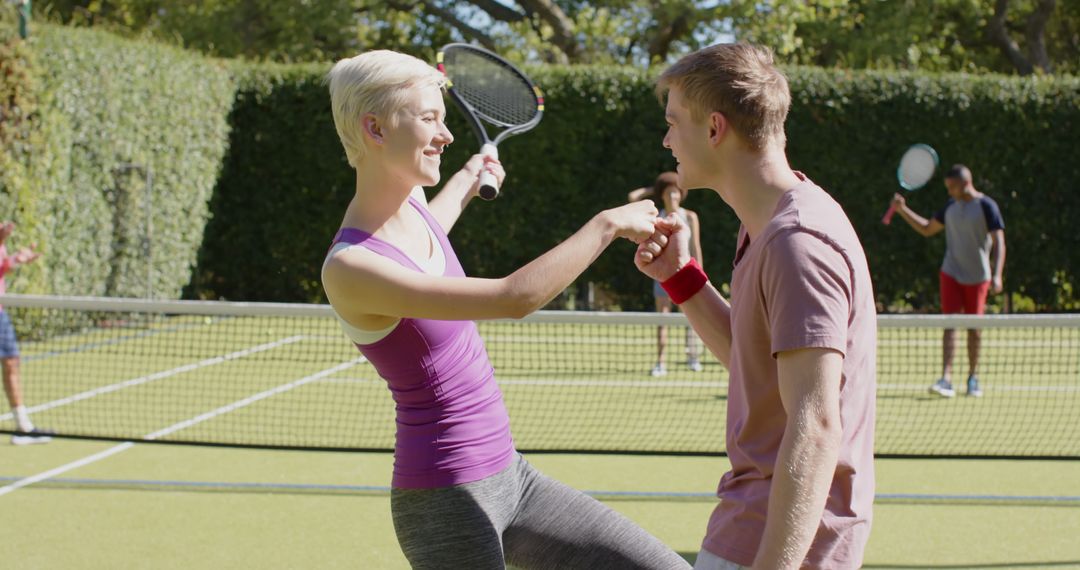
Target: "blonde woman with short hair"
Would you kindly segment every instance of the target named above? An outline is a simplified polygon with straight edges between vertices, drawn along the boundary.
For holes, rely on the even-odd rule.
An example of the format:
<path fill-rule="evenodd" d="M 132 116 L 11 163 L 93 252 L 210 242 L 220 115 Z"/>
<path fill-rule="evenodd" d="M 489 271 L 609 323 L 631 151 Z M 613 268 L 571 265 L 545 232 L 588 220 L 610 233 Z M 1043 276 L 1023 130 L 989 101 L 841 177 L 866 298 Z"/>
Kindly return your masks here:
<path fill-rule="evenodd" d="M 566 287 L 616 238 L 623 237 L 639 241 L 652 234 L 657 211 L 650 203 L 636 203 L 601 212 L 558 246 L 506 277 L 496 279 L 466 278 L 446 234 L 476 194 L 480 172 L 488 170 L 501 182 L 505 174 L 497 159 L 475 155 L 428 204 L 422 188 L 439 183 L 442 152 L 455 140 L 444 123 L 443 77 L 426 63 L 402 54 L 377 50 L 338 62 L 328 76 L 335 124 L 351 166 L 356 170 L 356 189 L 323 267 L 323 286 L 344 330 L 387 382 L 397 405 L 397 436 L 390 506 L 399 544 L 413 568 L 504 568 L 506 561 L 522 568 L 688 568 L 688 563 L 634 523 L 595 500 L 539 473 L 515 451 L 503 398 L 473 319 L 520 317 L 539 309 Z"/>

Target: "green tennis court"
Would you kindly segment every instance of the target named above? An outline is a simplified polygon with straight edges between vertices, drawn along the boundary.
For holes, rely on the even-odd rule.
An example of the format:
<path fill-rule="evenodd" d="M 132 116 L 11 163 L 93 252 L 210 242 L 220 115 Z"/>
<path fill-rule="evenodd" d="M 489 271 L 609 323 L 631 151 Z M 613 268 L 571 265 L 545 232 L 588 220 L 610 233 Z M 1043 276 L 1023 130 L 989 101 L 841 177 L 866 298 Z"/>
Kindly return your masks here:
<path fill-rule="evenodd" d="M 389 449 L 393 442 L 393 404 L 382 382 L 319 307 L 113 301 L 57 306 L 17 299 L 5 304 L 23 333 L 23 370 L 34 422 L 67 435 L 111 438 L 119 441 L 56 440 L 47 446 L 0 446 L 0 500 L 20 522 L 0 528 L 0 556 L 27 568 L 199 567 L 260 568 L 405 567 L 390 525 L 388 499 L 391 455 L 361 450 Z M 941 327 L 965 324 L 924 319 L 885 321 L 879 332 L 879 455 L 1002 457 L 1014 459 L 879 459 L 877 516 L 867 559 L 869 568 L 1031 568 L 1080 566 L 1080 461 L 1016 460 L 1017 456 L 1079 456 L 1080 329 L 1074 319 L 996 322 L 984 329 L 984 398 L 933 399 L 925 392 L 938 367 Z M 525 321 L 480 324 L 510 409 L 517 446 L 546 473 L 597 496 L 693 559 L 714 501 L 712 492 L 728 461 L 721 454 L 727 374 L 714 360 L 699 374 L 680 366 L 681 347 L 674 345 L 667 378 L 650 378 L 657 325 L 683 327 L 680 317 L 660 319 L 654 314 L 539 314 Z M 159 440 L 292 449 L 232 449 L 128 443 L 124 440 Z M 0 428 L 11 429 L 11 416 L 0 415 Z"/>
<path fill-rule="evenodd" d="M 310 449 L 351 450 L 390 450 L 393 445 L 393 402 L 373 367 L 346 341 L 326 306 L 12 297 L 5 301 L 23 339 L 23 366 L 34 420 L 65 435 Z M 1032 457 L 1080 457 L 1080 318 L 1065 316 L 1014 316 L 979 320 L 926 317 L 881 317 L 879 330 L 877 455 L 882 456 Z M 728 376 L 716 360 L 704 359 L 705 370 L 697 374 L 679 363 L 684 335 L 674 333 L 669 376 L 651 378 L 657 325 L 686 328 L 681 314 L 542 312 L 520 321 L 493 321 L 479 324 L 511 414 L 515 438 L 521 450 L 721 455 Z M 987 397 L 941 400 L 925 390 L 939 372 L 941 330 L 976 323 L 984 328 L 981 374 Z M 11 414 L 0 414 L 0 429 L 11 429 Z"/>
<path fill-rule="evenodd" d="M 388 484 L 392 458 L 387 454 L 218 449 L 143 444 L 1 496 L 7 522 L 0 526 L 0 556 L 17 568 L 408 568 L 396 545 L 389 517 Z M 865 567 L 869 568 L 1080 568 L 1080 463 L 1056 461 L 879 460 L 876 516 Z M 714 500 L 708 497 L 727 461 L 722 458 L 539 455 L 528 456 L 541 470 L 580 489 L 594 491 L 606 503 L 635 520 L 689 559 L 695 554 Z M 26 477 L 78 461 L 116 447 L 112 443 L 57 440 L 48 445 L 29 447 L 0 446 L 0 464 L 6 477 Z"/>

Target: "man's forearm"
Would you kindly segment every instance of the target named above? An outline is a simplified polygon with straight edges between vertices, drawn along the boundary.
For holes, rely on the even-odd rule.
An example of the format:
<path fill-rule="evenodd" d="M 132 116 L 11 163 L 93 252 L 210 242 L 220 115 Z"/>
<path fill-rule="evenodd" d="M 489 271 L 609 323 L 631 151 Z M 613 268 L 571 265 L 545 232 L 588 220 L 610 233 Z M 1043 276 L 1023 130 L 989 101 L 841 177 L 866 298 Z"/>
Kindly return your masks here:
<path fill-rule="evenodd" d="M 929 221 L 913 211 L 907 205 L 903 205 L 897 208 L 897 211 L 906 222 L 917 232 L 925 236 L 929 225 Z"/>
<path fill-rule="evenodd" d="M 776 358 L 781 401 L 786 415 L 785 431 L 780 444 L 772 478 L 765 530 L 758 549 L 754 567 L 767 570 L 797 569 L 805 558 L 820 524 L 837 464 L 843 431 L 840 416 L 840 391 L 843 357 L 840 353 L 826 349 L 808 348 L 778 353 Z"/>
<path fill-rule="evenodd" d="M 702 341 L 724 366 L 729 368 L 732 333 L 731 330 L 730 305 L 711 284 L 707 284 L 697 293 L 679 306 Z"/>
<path fill-rule="evenodd" d="M 1001 279 L 1003 275 L 1003 270 L 1006 257 L 1006 248 L 1003 236 L 999 236 L 996 240 L 995 254 L 994 275 L 999 279 Z"/>
<path fill-rule="evenodd" d="M 805 558 L 819 526 L 838 459 L 840 434 L 825 430 L 815 430 L 808 424 L 801 426 L 789 424 L 789 428 L 785 434 L 775 466 L 771 487 L 765 531 L 753 567 L 760 570 L 797 569 Z"/>

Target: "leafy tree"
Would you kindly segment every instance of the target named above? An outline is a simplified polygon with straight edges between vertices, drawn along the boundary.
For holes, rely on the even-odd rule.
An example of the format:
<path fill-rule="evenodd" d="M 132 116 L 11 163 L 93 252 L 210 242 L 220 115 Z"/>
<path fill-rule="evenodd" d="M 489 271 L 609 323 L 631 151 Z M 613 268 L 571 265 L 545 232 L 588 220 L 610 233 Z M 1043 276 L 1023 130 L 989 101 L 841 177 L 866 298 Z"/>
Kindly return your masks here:
<path fill-rule="evenodd" d="M 512 59 L 566 63 L 618 63 L 645 65 L 667 62 L 687 51 L 719 41 L 746 40 L 769 45 L 784 62 L 832 67 L 1018 73 L 1080 73 L 1080 3 L 1075 0 L 760 0 L 114 0 L 38 0 L 42 6 L 65 21 L 109 26 L 134 33 L 146 33 L 218 56 L 281 60 L 328 60 L 380 46 L 430 58 L 435 47 L 450 41 L 471 41 L 509 55 Z"/>
<path fill-rule="evenodd" d="M 938 0 L 934 2 L 917 2 L 913 0 L 812 1 L 796 14 L 789 35 L 771 38 L 775 45 L 793 48 L 786 55 L 795 62 L 813 65 L 853 68 L 893 68 L 930 70 L 1015 72 L 1026 75 L 1038 70 L 1044 73 L 1080 71 L 1080 8 L 1075 1 L 1058 3 L 1054 0 Z M 744 14 L 737 27 L 752 35 L 771 18 L 756 14 Z M 784 18 L 786 14 L 776 13 L 776 17 Z"/>
<path fill-rule="evenodd" d="M 214 55 L 258 59 L 292 60 L 325 59 L 356 46 L 352 9 L 349 2 L 317 0 L 309 1 L 245 0 L 46 0 L 41 3 L 46 13 L 56 14 L 66 22 L 89 25 L 104 25 L 118 31 L 126 31 L 151 35 Z"/>
<path fill-rule="evenodd" d="M 580 63 L 646 63 L 666 60 L 674 53 L 715 41 L 717 36 L 707 28 L 721 26 L 716 9 L 702 8 L 697 0 L 520 0 L 514 3 L 491 0 L 304 0 L 285 2 L 270 0 L 39 0 L 45 11 L 66 22 L 84 25 L 105 25 L 122 32 L 145 33 L 219 56 L 280 60 L 333 59 L 375 46 L 428 56 L 434 47 L 450 41 L 472 41 L 520 59 L 538 57 L 549 62 Z"/>

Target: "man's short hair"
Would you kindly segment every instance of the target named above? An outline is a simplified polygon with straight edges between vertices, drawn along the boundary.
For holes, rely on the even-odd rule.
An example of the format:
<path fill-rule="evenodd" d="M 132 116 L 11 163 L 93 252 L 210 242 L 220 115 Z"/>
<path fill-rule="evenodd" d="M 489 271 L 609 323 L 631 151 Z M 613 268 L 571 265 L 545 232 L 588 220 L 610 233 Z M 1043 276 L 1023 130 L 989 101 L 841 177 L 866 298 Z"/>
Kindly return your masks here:
<path fill-rule="evenodd" d="M 658 79 L 656 93 L 662 104 L 671 87 L 678 87 L 685 97 L 694 120 L 699 121 L 712 112 L 721 112 L 736 131 L 754 150 L 762 150 L 771 140 L 778 140 L 782 146 L 785 142 L 784 125 L 790 105 L 791 97 L 786 77 L 774 64 L 773 55 L 769 48 L 743 43 L 710 46 L 687 55 L 665 70 Z"/>
<path fill-rule="evenodd" d="M 956 179 L 968 182 L 972 181 L 972 175 L 970 169 L 964 165 L 958 163 L 950 167 L 945 174 L 945 179 Z"/>
<path fill-rule="evenodd" d="M 374 50 L 338 61 L 324 79 L 329 86 L 333 116 L 336 129 L 346 152 L 349 164 L 355 169 L 364 156 L 366 150 L 363 141 L 362 117 L 369 113 L 389 124 L 393 116 L 403 106 L 410 89 L 431 85 L 442 87 L 446 82 L 445 76 L 424 61 L 409 55 L 387 50 Z"/>

